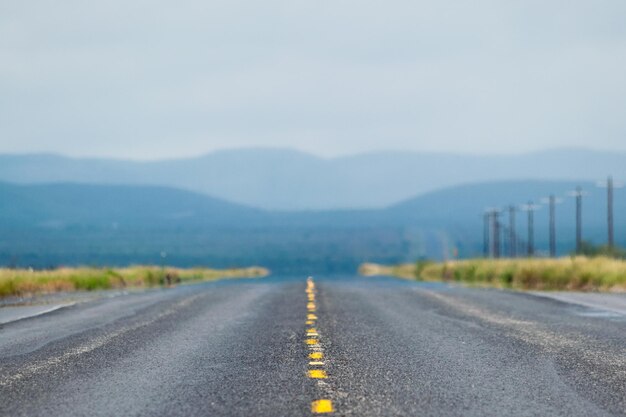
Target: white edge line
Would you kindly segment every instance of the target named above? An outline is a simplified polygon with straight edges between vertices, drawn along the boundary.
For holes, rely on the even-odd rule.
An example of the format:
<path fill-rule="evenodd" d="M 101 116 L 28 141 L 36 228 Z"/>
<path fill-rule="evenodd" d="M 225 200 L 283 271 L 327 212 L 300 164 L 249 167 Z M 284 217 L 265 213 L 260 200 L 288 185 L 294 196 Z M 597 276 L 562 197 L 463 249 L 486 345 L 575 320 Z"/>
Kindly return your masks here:
<path fill-rule="evenodd" d="M 68 303 L 55 306 L 50 308 L 36 313 L 28 314 L 22 316 L 18 316 L 4 321 L 0 321 L 0 325 L 2 325 L 25 319 L 32 318 L 47 314 L 57 310 L 75 305 L 77 303 L 73 302 L 72 303 Z"/>

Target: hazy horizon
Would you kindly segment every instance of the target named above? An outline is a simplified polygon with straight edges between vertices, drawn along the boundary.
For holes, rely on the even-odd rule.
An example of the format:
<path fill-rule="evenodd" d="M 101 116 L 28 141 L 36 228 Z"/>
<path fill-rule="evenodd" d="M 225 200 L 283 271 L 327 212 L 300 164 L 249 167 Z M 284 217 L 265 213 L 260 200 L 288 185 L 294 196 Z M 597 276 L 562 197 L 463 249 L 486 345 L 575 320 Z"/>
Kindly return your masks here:
<path fill-rule="evenodd" d="M 612 174 L 618 182 L 626 178 L 625 152 L 607 151 L 603 152 L 569 148 L 555 149 L 542 152 L 504 155 L 466 155 L 458 153 L 376 152 L 333 158 L 324 158 L 288 149 L 271 149 L 247 148 L 206 154 L 189 159 L 163 159 L 148 161 L 137 161 L 125 159 L 101 159 L 67 158 L 46 154 L 14 156 L 0 153 L 0 181 L 20 183 L 70 182 L 87 183 L 165 185 L 198 192 L 237 203 L 269 209 L 287 210 L 383 207 L 418 194 L 457 184 L 517 179 L 551 180 L 556 179 L 599 181 Z"/>
<path fill-rule="evenodd" d="M 92 159 L 113 160 L 135 162 L 155 162 L 173 160 L 196 159 L 222 153 L 235 152 L 249 152 L 253 151 L 264 152 L 292 152 L 314 157 L 320 159 L 330 160 L 389 153 L 420 155 L 443 155 L 465 157 L 512 157 L 546 153 L 568 151 L 598 153 L 607 153 L 611 152 L 626 153 L 626 149 L 584 147 L 580 146 L 565 146 L 540 148 L 523 151 L 497 152 L 430 151 L 384 148 L 380 149 L 359 151 L 329 155 L 309 151 L 295 147 L 263 146 L 224 147 L 189 155 L 169 156 L 159 156 L 151 158 L 129 157 L 112 155 L 82 154 L 75 154 L 56 151 L 28 151 L 6 152 L 0 151 L 0 155 L 17 156 L 54 156 L 72 159 Z"/>

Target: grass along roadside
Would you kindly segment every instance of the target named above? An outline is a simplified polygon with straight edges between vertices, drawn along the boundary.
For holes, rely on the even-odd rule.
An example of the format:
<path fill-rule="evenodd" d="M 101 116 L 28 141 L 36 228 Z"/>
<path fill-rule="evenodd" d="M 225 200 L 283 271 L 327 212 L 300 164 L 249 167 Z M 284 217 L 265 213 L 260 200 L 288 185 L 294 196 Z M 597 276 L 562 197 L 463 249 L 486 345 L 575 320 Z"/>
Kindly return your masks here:
<path fill-rule="evenodd" d="M 249 278 L 262 277 L 270 274 L 267 269 L 260 267 L 234 268 L 226 269 L 194 268 L 176 268 L 152 266 L 133 266 L 122 268 L 91 268 L 87 267 L 67 268 L 62 268 L 50 270 L 0 269 L 0 297 L 17 296 L 26 296 L 64 291 L 87 291 L 126 288 L 142 288 L 162 286 L 185 282 L 214 280 L 228 278 Z"/>
<path fill-rule="evenodd" d="M 526 290 L 561 290 L 586 291 L 626 292 L 626 261 L 604 257 L 568 257 L 555 259 L 480 259 L 460 260 L 437 263 L 421 262 L 391 266 L 372 264 L 362 264 L 358 271 L 363 275 L 388 275 L 417 280 L 455 282 L 481 286 L 488 286 Z"/>

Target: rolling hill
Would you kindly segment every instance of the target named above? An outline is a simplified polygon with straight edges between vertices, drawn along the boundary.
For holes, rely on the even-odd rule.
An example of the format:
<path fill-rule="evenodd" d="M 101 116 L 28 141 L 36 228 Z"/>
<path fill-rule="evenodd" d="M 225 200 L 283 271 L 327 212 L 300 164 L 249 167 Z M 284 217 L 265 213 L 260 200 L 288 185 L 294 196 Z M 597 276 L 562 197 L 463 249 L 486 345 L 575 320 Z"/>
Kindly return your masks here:
<path fill-rule="evenodd" d="M 327 159 L 292 150 L 270 149 L 242 149 L 216 152 L 196 158 L 141 162 L 122 160 L 68 158 L 55 155 L 0 155 L 0 181 L 25 184 L 47 182 L 79 182 L 87 184 L 132 185 L 153 185 L 173 187 L 201 193 L 232 202 L 270 210 L 292 210 L 380 209 L 418 195 L 452 186 L 498 180 L 527 180 L 596 181 L 611 173 L 617 178 L 626 178 L 626 153 L 577 149 L 561 149 L 518 155 L 471 155 L 401 152 L 379 152 Z"/>
<path fill-rule="evenodd" d="M 0 183 L 0 265 L 45 267 L 66 264 L 109 265 L 164 262 L 160 254 L 167 252 L 167 263 L 179 266 L 201 265 L 226 266 L 260 264 L 282 272 L 351 271 L 362 261 L 387 262 L 411 261 L 419 257 L 440 258 L 450 257 L 455 248 L 461 257 L 481 256 L 482 250 L 482 215 L 484 208 L 524 203 L 530 199 L 537 201 L 551 193 L 563 197 L 563 203 L 557 206 L 557 239 L 559 254 L 569 253 L 574 245 L 574 201 L 565 194 L 579 183 L 569 181 L 504 181 L 451 187 L 421 195 L 384 209 L 374 210 L 292 211 L 268 211 L 235 204 L 201 194 L 167 187 L 72 184 L 65 183 L 26 185 Z M 605 190 L 596 188 L 594 183 L 581 183 L 589 193 L 583 205 L 584 237 L 601 244 L 606 236 Z M 626 244 L 626 190 L 615 193 L 616 237 L 619 244 Z M 535 213 L 538 253 L 547 249 L 547 211 L 544 207 Z M 518 236 L 525 237 L 527 224 L 523 213 L 517 213 Z"/>

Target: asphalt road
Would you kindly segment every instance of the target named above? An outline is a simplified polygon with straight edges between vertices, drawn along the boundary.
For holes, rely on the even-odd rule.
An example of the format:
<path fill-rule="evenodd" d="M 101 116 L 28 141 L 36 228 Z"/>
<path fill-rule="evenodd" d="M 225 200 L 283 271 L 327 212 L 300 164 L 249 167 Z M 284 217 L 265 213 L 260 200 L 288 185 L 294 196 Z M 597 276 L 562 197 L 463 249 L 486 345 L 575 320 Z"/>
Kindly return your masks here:
<path fill-rule="evenodd" d="M 74 305 L 45 315 L 0 325 L 0 415 L 67 416 L 201 415 L 212 416 L 308 416 L 317 414 L 361 416 L 587 416 L 626 415 L 626 316 L 527 294 L 413 283 L 394 279 L 319 276 L 308 284 L 305 277 L 201 284 L 113 297 Z"/>

